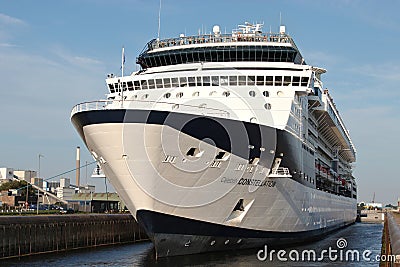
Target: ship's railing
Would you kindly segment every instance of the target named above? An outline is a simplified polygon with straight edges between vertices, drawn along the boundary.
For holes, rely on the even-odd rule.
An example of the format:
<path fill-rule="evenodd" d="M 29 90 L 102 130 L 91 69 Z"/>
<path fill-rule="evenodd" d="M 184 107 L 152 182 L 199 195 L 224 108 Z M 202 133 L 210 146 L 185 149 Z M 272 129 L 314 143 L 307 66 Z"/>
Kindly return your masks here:
<path fill-rule="evenodd" d="M 103 110 L 107 108 L 105 107 L 113 102 L 114 101 L 103 100 L 99 100 L 101 101 L 96 101 L 86 102 L 80 103 L 74 106 L 71 112 L 71 116 L 77 113 L 86 111 L 99 110 Z"/>
<path fill-rule="evenodd" d="M 334 103 L 332 98 L 327 90 L 325 90 L 324 94 L 326 95 L 327 103 L 326 111 L 331 119 L 337 127 L 337 128 L 345 140 L 351 151 L 354 156 L 356 154 L 356 150 L 354 145 L 347 130 L 341 117 Z"/>
<path fill-rule="evenodd" d="M 148 43 L 147 51 L 159 48 L 180 46 L 196 44 L 217 43 L 245 42 L 262 42 L 285 43 L 290 43 L 293 47 L 297 48 L 294 42 L 290 36 L 286 34 L 274 33 L 251 34 L 241 33 L 235 33 L 231 34 L 220 34 L 218 35 L 212 34 L 193 36 L 186 36 L 182 37 L 159 40 L 155 39 Z"/>
<path fill-rule="evenodd" d="M 96 101 L 84 102 L 76 105 L 72 108 L 71 117 L 77 113 L 89 111 L 104 110 L 130 109 L 159 110 L 165 110 L 169 111 L 180 112 L 179 111 L 208 116 L 212 116 L 226 118 L 230 118 L 230 113 L 227 111 L 215 108 L 207 107 L 206 104 L 192 105 L 170 102 L 143 100 L 100 100 Z"/>
<path fill-rule="evenodd" d="M 283 178 L 288 177 L 292 177 L 288 168 L 286 167 L 277 167 L 279 168 L 274 168 L 272 169 L 270 175 L 269 173 L 269 178 L 278 178 L 282 177 Z"/>

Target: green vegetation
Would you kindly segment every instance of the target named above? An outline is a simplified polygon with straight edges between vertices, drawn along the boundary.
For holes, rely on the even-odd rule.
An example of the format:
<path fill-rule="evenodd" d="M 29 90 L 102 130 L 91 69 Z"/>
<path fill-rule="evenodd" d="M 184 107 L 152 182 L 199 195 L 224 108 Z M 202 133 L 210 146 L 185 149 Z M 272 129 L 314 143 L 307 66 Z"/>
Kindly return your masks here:
<path fill-rule="evenodd" d="M 12 181 L 6 182 L 1 184 L 0 187 L 0 191 L 7 191 L 10 189 L 20 189 L 18 193 L 22 196 L 26 196 L 27 188 L 28 185 L 28 191 L 29 195 L 34 195 L 36 191 L 25 181 L 18 180 L 14 180 Z"/>

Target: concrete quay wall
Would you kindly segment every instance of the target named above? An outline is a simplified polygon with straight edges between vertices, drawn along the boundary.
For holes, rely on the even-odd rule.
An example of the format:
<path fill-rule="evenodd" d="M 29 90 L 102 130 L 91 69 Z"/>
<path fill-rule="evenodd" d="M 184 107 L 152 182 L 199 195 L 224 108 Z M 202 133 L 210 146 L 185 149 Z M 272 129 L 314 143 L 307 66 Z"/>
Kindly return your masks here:
<path fill-rule="evenodd" d="M 388 212 L 385 217 L 386 218 L 384 224 L 382 243 L 381 258 L 380 266 L 391 267 L 393 266 L 400 267 L 400 214 L 396 212 Z M 382 259 L 384 256 L 385 260 L 383 262 Z"/>
<path fill-rule="evenodd" d="M 147 236 L 130 214 L 75 214 L 73 215 L 24 216 L 0 216 L 0 258 L 7 258 L 44 253 L 53 252 L 115 244 L 147 240 Z"/>

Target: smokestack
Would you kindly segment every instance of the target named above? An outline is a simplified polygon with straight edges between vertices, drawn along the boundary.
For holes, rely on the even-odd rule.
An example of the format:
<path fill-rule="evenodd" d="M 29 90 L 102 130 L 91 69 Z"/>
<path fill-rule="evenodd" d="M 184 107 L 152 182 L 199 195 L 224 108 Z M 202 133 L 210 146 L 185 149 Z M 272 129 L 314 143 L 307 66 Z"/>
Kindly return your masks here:
<path fill-rule="evenodd" d="M 80 184 L 80 147 L 78 146 L 76 150 L 76 184 L 79 188 Z"/>

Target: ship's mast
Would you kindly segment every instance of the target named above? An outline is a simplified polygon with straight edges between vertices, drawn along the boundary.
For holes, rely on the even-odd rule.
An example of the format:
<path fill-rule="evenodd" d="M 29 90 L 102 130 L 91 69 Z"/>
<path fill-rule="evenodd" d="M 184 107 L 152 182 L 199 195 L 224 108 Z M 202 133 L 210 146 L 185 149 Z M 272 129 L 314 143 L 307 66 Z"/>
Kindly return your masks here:
<path fill-rule="evenodd" d="M 121 66 L 121 77 L 125 76 L 124 75 L 124 68 L 125 58 L 124 51 L 124 47 L 122 47 L 122 51 Z"/>

